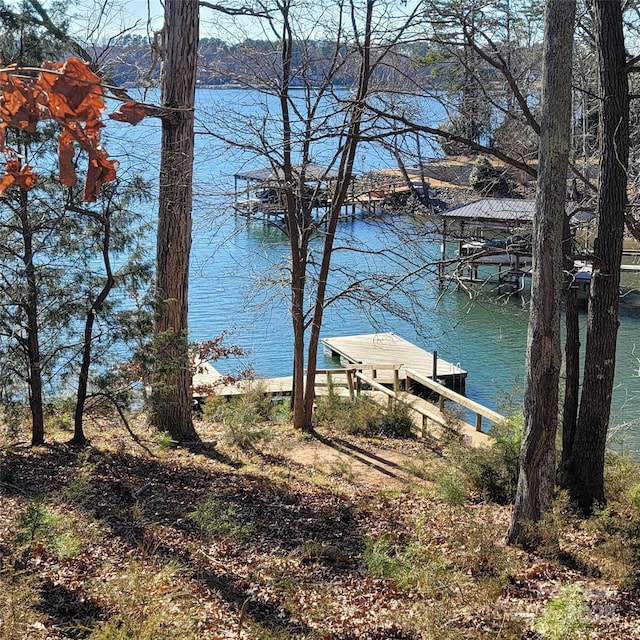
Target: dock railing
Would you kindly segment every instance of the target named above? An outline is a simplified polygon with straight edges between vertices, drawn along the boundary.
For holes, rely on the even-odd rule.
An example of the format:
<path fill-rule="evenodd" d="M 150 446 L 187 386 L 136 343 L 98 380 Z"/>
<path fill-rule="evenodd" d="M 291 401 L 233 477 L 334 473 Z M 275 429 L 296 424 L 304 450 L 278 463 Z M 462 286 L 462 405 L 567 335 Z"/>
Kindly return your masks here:
<path fill-rule="evenodd" d="M 440 412 L 444 411 L 444 403 L 445 399 L 450 400 L 476 414 L 475 427 L 477 432 L 482 430 L 482 418 L 484 417 L 494 423 L 499 424 L 506 421 L 506 418 L 500 414 L 460 394 L 412 369 L 408 368 L 405 371 L 406 377 L 405 381 L 406 387 L 406 391 L 409 391 L 411 379 L 438 394 L 439 406 Z"/>
<path fill-rule="evenodd" d="M 403 365 L 393 364 L 360 364 L 358 365 L 350 365 L 344 368 L 326 369 L 317 369 L 315 374 L 326 375 L 328 386 L 334 385 L 334 375 L 345 375 L 351 399 L 360 394 L 363 382 L 371 387 L 388 395 L 391 390 L 379 383 L 377 379 L 379 371 L 392 371 L 392 376 L 393 396 L 390 396 L 390 405 L 396 394 L 400 389 L 400 380 L 399 371 Z M 364 375 L 363 371 L 370 371 L 372 375 L 368 376 Z"/>
<path fill-rule="evenodd" d="M 317 374 L 326 375 L 328 385 L 332 385 L 334 381 L 333 375 L 345 375 L 350 399 L 360 396 L 363 385 L 382 393 L 387 397 L 388 406 L 391 408 L 395 402 L 401 402 L 408 405 L 411 409 L 422 416 L 422 435 L 425 436 L 427 421 L 433 421 L 441 427 L 448 427 L 448 420 L 444 413 L 445 407 L 445 400 L 449 400 L 475 413 L 475 430 L 481 433 L 483 417 L 495 424 L 499 424 L 507 421 L 505 417 L 489 408 L 458 393 L 417 371 L 397 364 L 365 365 L 360 364 L 336 369 L 318 369 Z M 438 408 L 431 408 L 430 403 L 419 404 L 412 401 L 410 391 L 411 381 L 416 382 L 438 395 Z M 378 371 L 393 371 L 392 383 L 394 388 L 389 388 L 376 379 Z M 403 394 L 400 385 L 399 369 L 403 369 L 405 376 L 405 389 Z M 364 371 L 372 373 L 367 375 Z"/>

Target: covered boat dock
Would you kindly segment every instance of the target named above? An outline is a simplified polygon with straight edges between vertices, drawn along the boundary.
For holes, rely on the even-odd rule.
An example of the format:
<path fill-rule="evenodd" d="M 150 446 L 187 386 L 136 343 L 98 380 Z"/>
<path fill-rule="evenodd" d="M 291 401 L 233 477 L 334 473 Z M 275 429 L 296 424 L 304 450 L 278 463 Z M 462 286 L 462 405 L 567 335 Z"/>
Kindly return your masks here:
<path fill-rule="evenodd" d="M 282 217 L 286 211 L 285 203 L 287 180 L 283 167 L 277 166 L 237 172 L 234 177 L 235 211 L 242 215 L 268 218 L 273 217 Z M 320 216 L 324 215 L 330 207 L 339 172 L 329 168 L 314 164 L 303 164 L 292 167 L 293 196 L 301 199 L 314 211 L 320 212 Z M 355 216 L 355 205 L 351 204 L 345 210 Z"/>

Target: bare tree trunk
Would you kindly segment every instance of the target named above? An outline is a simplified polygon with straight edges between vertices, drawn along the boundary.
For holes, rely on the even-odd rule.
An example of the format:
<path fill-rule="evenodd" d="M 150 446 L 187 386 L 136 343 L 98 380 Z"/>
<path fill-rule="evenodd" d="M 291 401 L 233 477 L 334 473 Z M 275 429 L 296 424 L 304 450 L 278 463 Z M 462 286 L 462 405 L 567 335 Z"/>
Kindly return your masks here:
<path fill-rule="evenodd" d="M 594 245 L 595 260 L 590 289 L 584 373 L 577 427 L 570 455 L 561 468 L 560 481 L 569 491 L 571 499 L 585 513 L 589 513 L 595 505 L 604 503 L 604 459 L 615 371 L 620 274 L 627 195 L 627 170 L 629 150 L 629 95 L 621 2 L 617 0 L 594 0 L 595 29 L 600 75 L 600 162 L 597 210 L 597 234 Z"/>
<path fill-rule="evenodd" d="M 159 430 L 169 432 L 177 441 L 190 441 L 198 439 L 192 420 L 191 409 L 191 374 L 189 364 L 187 320 L 189 261 L 191 243 L 193 158 L 194 154 L 194 114 L 197 54 L 199 32 L 198 0 L 165 0 L 164 60 L 162 70 L 162 107 L 167 110 L 162 120 L 162 134 L 157 251 L 157 317 L 155 329 L 155 366 L 152 405 L 152 422 Z"/>
<path fill-rule="evenodd" d="M 38 315 L 39 307 L 39 292 L 34 260 L 33 237 L 33 231 L 29 214 L 28 192 L 21 188 L 20 193 L 19 213 L 24 247 L 23 259 L 27 291 L 25 301 L 22 306 L 27 320 L 26 336 L 22 341 L 27 355 L 29 376 L 28 381 L 30 410 L 32 419 L 32 445 L 44 444 L 44 419 L 42 389 L 42 365 L 41 360 Z"/>
<path fill-rule="evenodd" d="M 83 340 L 82 359 L 79 375 L 74 416 L 74 433 L 71 443 L 83 446 L 87 441 L 83 428 L 83 418 L 88 389 L 88 383 L 92 357 L 93 329 L 96 317 L 101 310 L 115 283 L 110 260 L 111 222 L 110 212 L 106 211 L 104 216 L 95 216 L 102 226 L 103 233 L 102 254 L 106 277 L 101 290 L 94 300 L 86 316 Z"/>
<path fill-rule="evenodd" d="M 371 50 L 372 17 L 375 0 L 368 0 L 364 36 L 361 48 L 361 57 L 358 89 L 352 106 L 349 126 L 338 172 L 339 176 L 331 207 L 324 244 L 310 332 L 304 411 L 305 428 L 310 430 L 312 419 L 318 348 L 326 295 L 326 290 L 336 230 L 342 206 L 346 197 L 353 174 L 353 166 L 357 148 L 360 138 L 364 102 L 368 94 L 371 71 L 370 54 Z"/>
<path fill-rule="evenodd" d="M 566 197 L 571 115 L 571 78 L 575 1 L 549 0 L 546 7 L 542 101 L 541 141 L 536 210 L 533 229 L 533 266 L 531 308 L 527 350 L 524 404 L 524 422 L 519 475 L 515 506 L 506 539 L 508 543 L 534 547 L 538 544 L 537 536 L 525 523 L 539 521 L 551 505 L 554 490 L 555 462 L 555 438 L 557 426 L 559 376 L 560 372 L 560 304 L 562 293 L 562 244 Z"/>
<path fill-rule="evenodd" d="M 305 312 L 304 308 L 310 226 L 311 221 L 308 212 L 301 202 L 303 192 L 294 193 L 294 187 L 301 179 L 295 177 L 292 156 L 292 118 L 289 105 L 290 95 L 290 78 L 294 40 L 289 19 L 290 1 L 286 0 L 280 7 L 282 18 L 281 82 L 279 96 L 282 124 L 282 140 L 283 156 L 282 165 L 284 181 L 287 186 L 284 191 L 286 218 L 291 254 L 291 312 L 294 341 L 293 379 L 292 398 L 293 426 L 298 429 L 305 430 L 311 429 L 304 418 L 304 398 Z"/>
<path fill-rule="evenodd" d="M 579 316 L 577 292 L 573 270 L 575 266 L 572 254 L 572 240 L 568 215 L 564 218 L 564 243 L 565 287 L 564 295 L 565 305 L 565 382 L 562 418 L 562 463 L 566 460 L 572 448 L 576 428 L 579 397 L 580 367 L 580 343 Z"/>

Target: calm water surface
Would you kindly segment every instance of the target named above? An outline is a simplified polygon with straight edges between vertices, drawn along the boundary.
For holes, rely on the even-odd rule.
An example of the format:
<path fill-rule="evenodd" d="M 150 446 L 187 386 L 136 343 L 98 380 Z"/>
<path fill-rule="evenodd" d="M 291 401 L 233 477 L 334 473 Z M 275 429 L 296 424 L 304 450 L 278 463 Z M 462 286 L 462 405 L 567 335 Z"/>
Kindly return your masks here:
<path fill-rule="evenodd" d="M 216 363 L 220 370 L 251 364 L 261 376 L 291 375 L 292 335 L 286 299 L 286 284 L 279 271 L 288 254 L 284 238 L 278 230 L 261 222 L 247 222 L 232 215 L 230 208 L 234 171 L 264 166 L 245 154 L 229 153 L 209 136 L 199 136 L 197 143 L 196 181 L 189 317 L 191 338 L 199 341 L 229 330 L 229 341 L 241 345 L 248 354 L 240 362 Z M 467 370 L 467 395 L 501 411 L 518 410 L 521 399 L 528 313 L 519 298 L 506 301 L 485 299 L 472 302 L 464 291 L 439 291 L 434 273 L 427 270 L 416 286 L 421 303 L 411 323 L 371 309 L 356 311 L 352 305 L 342 304 L 327 309 L 322 335 L 326 337 L 391 330 Z M 640 334 L 640 307 L 629 298 L 621 306 L 616 385 L 612 423 L 617 424 L 616 437 L 625 447 L 640 451 L 640 350 L 637 345 Z M 115 123 L 106 142 L 110 154 L 123 158 L 122 171 L 141 170 L 152 179 L 157 176 L 160 138 L 157 123 L 145 122 L 134 129 Z M 391 242 L 382 222 L 359 219 L 341 224 L 339 243 L 360 243 L 372 250 Z M 200 91 L 198 97 L 202 110 L 219 111 L 226 104 L 248 103 L 247 110 L 260 108 L 259 100 L 249 91 Z M 370 148 L 363 148 L 358 159 L 359 171 L 393 165 L 390 158 Z M 345 254 L 336 255 L 336 264 L 371 270 L 375 254 Z M 421 250 L 425 256 L 437 257 L 440 250 L 438 239 L 424 234 Z M 320 366 L 333 364 L 320 358 Z"/>

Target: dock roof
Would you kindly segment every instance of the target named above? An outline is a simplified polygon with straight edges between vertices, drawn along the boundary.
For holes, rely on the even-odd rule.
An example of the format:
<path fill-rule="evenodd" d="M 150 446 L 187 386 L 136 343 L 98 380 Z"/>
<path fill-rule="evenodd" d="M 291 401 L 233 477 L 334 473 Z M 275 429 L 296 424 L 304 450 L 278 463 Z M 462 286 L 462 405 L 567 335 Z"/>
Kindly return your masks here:
<path fill-rule="evenodd" d="M 263 181 L 263 182 L 284 180 L 284 172 L 282 167 L 272 168 L 274 167 L 264 167 L 256 170 L 238 172 L 234 176 L 235 179 L 250 181 Z M 304 169 L 305 176 L 307 180 L 320 182 L 337 178 L 339 176 L 339 172 L 326 167 L 314 164 L 298 165 L 293 167 L 294 174 L 298 174 Z"/>
<path fill-rule="evenodd" d="M 524 222 L 528 223 L 532 221 L 535 210 L 535 201 L 511 198 L 485 198 L 445 211 L 440 214 L 443 218 L 455 220 L 469 220 L 517 223 Z"/>
<path fill-rule="evenodd" d="M 485 198 L 450 209 L 439 214 L 445 219 L 459 221 L 466 221 L 489 222 L 509 224 L 528 224 L 532 223 L 536 205 L 535 200 L 528 200 L 512 198 Z M 588 224 L 595 218 L 592 210 L 579 210 L 571 216 L 571 224 L 576 226 Z"/>

